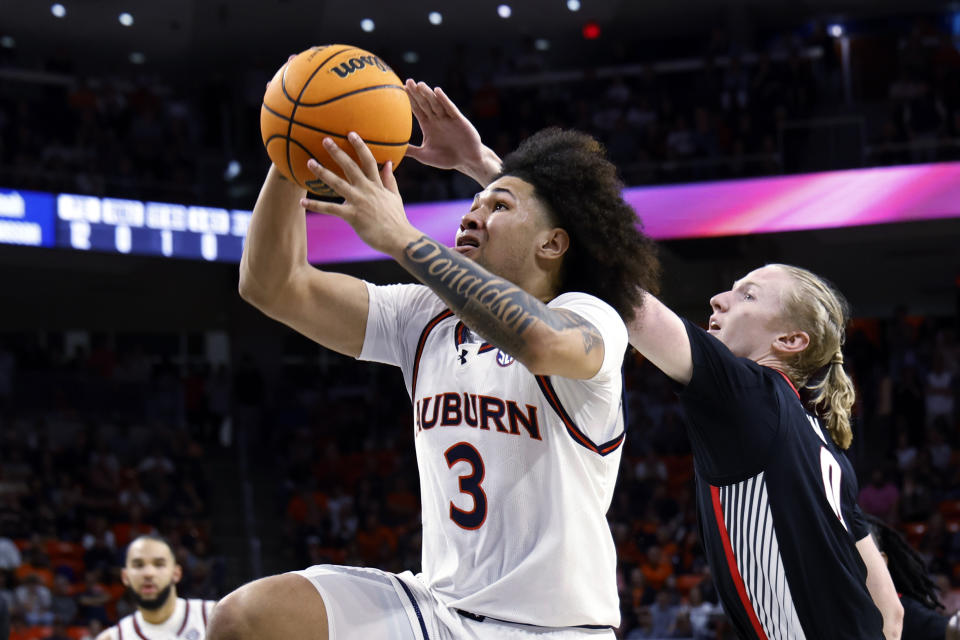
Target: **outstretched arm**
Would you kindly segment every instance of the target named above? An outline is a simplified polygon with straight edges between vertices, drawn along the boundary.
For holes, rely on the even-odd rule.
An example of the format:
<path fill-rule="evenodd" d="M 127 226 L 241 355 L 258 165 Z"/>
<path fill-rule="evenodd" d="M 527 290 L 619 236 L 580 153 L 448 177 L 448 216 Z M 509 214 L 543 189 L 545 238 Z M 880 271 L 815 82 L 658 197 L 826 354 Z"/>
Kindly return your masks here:
<path fill-rule="evenodd" d="M 904 610 L 884 560 L 871 535 L 867 535 L 855 544 L 867 568 L 867 578 L 866 585 L 873 601 L 882 614 L 883 620 L 883 629 L 885 640 L 900 640 L 903 624 Z"/>
<path fill-rule="evenodd" d="M 454 169 L 470 177 L 483 186 L 487 186 L 500 171 L 501 161 L 494 151 L 483 144 L 478 131 L 439 87 L 432 88 L 422 82 L 417 83 L 408 78 L 405 87 L 411 102 L 411 107 L 423 133 L 423 139 L 420 145 L 410 145 L 407 149 L 407 155 L 426 165 L 442 169 Z"/>
<path fill-rule="evenodd" d="M 686 384 L 690 381 L 693 371 L 692 355 L 690 343 L 685 326 L 681 318 L 653 295 L 644 292 L 642 305 L 635 310 L 635 318 L 628 326 L 629 342 L 635 349 L 676 382 Z"/>
<path fill-rule="evenodd" d="M 561 309 L 552 309 L 516 285 L 497 276 L 466 257 L 442 245 L 413 227 L 407 220 L 389 161 L 378 173 L 376 161 L 359 136 L 352 132 L 348 137 L 360 160 L 359 166 L 329 138 L 324 141 L 325 148 L 345 172 L 345 180 L 312 160 L 307 165 L 316 175 L 345 199 L 343 204 L 302 199 L 300 204 L 312 211 L 336 216 L 345 220 L 369 246 L 391 256 L 420 281 L 429 287 L 467 324 L 492 344 L 504 350 L 525 365 L 533 374 L 585 379 L 594 376 L 602 366 L 604 355 L 603 340 L 596 328 L 577 314 Z"/>

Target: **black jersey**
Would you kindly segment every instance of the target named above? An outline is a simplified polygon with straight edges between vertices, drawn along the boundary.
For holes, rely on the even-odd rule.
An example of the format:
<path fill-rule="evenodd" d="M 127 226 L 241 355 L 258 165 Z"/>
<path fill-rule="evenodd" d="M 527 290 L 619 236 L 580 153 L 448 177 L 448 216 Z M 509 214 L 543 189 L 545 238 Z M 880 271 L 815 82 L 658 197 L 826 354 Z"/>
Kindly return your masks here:
<path fill-rule="evenodd" d="M 901 640 L 942 640 L 946 637 L 946 633 L 949 622 L 949 618 L 929 608 L 919 601 L 903 594 L 900 599 L 904 610 L 903 628 L 901 636 Z"/>
<path fill-rule="evenodd" d="M 733 355 L 719 340 L 686 321 L 693 356 L 693 378 L 679 394 L 693 451 L 701 534 L 720 597 L 741 639 L 882 640 L 882 617 L 866 588 L 866 571 L 848 522 L 850 487 L 844 488 L 841 454 L 817 419 L 806 411 L 790 381 L 778 371 Z"/>

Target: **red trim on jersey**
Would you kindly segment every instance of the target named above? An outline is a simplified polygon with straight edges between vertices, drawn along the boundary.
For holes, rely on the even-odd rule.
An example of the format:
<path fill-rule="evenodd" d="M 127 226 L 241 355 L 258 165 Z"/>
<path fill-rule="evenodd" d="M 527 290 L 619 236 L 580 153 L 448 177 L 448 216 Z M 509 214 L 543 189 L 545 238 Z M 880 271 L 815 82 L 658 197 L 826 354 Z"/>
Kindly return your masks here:
<path fill-rule="evenodd" d="M 547 376 L 535 376 L 536 380 L 548 403 L 564 424 L 568 432 L 578 444 L 594 452 L 604 456 L 618 448 L 625 439 L 625 431 L 613 439 L 600 445 L 596 444 L 579 429 L 560 402 L 551 382 Z"/>
<path fill-rule="evenodd" d="M 437 325 L 441 321 L 455 315 L 449 309 L 445 309 L 431 320 L 426 326 L 422 332 L 418 342 L 412 375 L 411 390 L 411 397 L 415 402 L 416 398 L 416 387 L 420 358 L 428 335 Z"/>
<path fill-rule="evenodd" d="M 467 329 L 462 321 L 458 321 L 454 332 L 455 340 L 455 347 L 459 350 L 461 344 L 465 343 L 467 337 L 466 335 Z M 483 342 L 478 350 L 478 354 L 486 353 L 496 348 L 496 347 L 487 342 Z"/>
<path fill-rule="evenodd" d="M 455 344 L 455 348 L 459 349 L 460 345 L 465 342 L 466 336 L 466 328 L 462 321 L 459 321 L 455 328 L 454 334 Z"/>
<path fill-rule="evenodd" d="M 190 607 L 189 600 L 185 600 L 185 607 L 183 621 L 181 625 L 176 634 L 178 637 L 185 630 L 189 617 Z"/>
<path fill-rule="evenodd" d="M 772 369 L 781 375 L 787 381 L 791 388 L 797 396 L 800 399 L 800 394 L 793 383 L 787 375 L 783 372 L 777 369 Z"/>
<path fill-rule="evenodd" d="M 132 621 L 134 629 L 137 635 L 144 640 L 150 640 L 142 631 L 139 626 L 136 618 L 134 613 L 132 616 Z M 118 628 L 119 630 L 119 623 Z"/>
<path fill-rule="evenodd" d="M 123 640 L 122 629 L 119 621 L 116 626 L 117 630 L 118 638 L 118 640 Z"/>
<path fill-rule="evenodd" d="M 756 634 L 762 640 L 768 640 L 746 592 L 743 579 L 736 564 L 728 532 L 723 517 L 718 487 L 710 485 L 710 488 L 715 517 L 726 557 L 729 570 L 741 601 Z"/>

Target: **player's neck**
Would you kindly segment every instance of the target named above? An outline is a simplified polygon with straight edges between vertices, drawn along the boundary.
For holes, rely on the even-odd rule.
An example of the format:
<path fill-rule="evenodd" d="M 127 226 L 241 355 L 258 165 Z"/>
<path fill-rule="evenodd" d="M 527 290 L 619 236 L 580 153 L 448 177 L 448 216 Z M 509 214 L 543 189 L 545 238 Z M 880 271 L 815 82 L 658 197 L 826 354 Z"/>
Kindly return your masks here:
<path fill-rule="evenodd" d="M 158 625 L 162 624 L 168 620 L 175 612 L 178 600 L 175 590 L 171 590 L 169 597 L 161 608 L 154 610 L 148 610 L 140 608 L 139 610 L 145 621 L 151 624 Z"/>

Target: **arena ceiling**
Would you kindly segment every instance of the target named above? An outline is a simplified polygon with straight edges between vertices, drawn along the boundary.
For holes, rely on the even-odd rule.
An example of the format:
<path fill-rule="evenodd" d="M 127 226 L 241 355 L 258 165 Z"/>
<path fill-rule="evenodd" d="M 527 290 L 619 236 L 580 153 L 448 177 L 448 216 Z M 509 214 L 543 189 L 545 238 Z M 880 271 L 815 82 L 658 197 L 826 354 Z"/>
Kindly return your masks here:
<path fill-rule="evenodd" d="M 191 63 L 213 60 L 224 62 L 301 50 L 313 44 L 344 42 L 376 50 L 419 50 L 423 56 L 440 55 L 454 42 L 484 47 L 526 36 L 564 43 L 579 42 L 581 28 L 589 19 L 596 22 L 608 33 L 632 41 L 708 32 L 717 24 L 733 31 L 777 26 L 817 17 L 830 21 L 903 12 L 904 0 L 581 0 L 578 12 L 568 10 L 566 0 L 286 0 L 235 1 L 217 0 L 60 0 L 66 15 L 57 19 L 50 10 L 55 0 L 7 1 L 0 3 L 0 35 L 14 40 L 18 59 L 53 54 L 72 59 L 78 69 L 91 65 L 128 65 L 130 52 L 142 52 L 148 63 L 176 65 L 189 74 Z M 952 5 L 942 0 L 911 0 L 910 11 L 945 9 Z M 376 27 L 372 33 L 364 33 L 359 26 L 363 18 L 373 19 Z M 135 18 L 132 26 L 121 26 L 117 16 L 127 11 Z M 441 25 L 431 25 L 427 17 L 432 10 L 443 13 Z M 510 18 L 499 17 L 497 7 L 505 2 L 512 6 Z M 960 10 L 960 4 L 952 0 L 953 10 Z"/>

